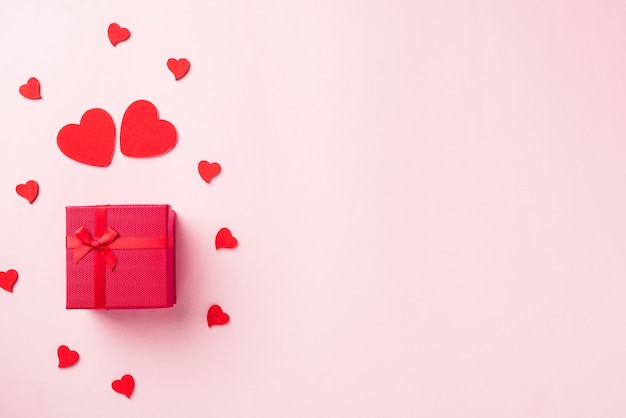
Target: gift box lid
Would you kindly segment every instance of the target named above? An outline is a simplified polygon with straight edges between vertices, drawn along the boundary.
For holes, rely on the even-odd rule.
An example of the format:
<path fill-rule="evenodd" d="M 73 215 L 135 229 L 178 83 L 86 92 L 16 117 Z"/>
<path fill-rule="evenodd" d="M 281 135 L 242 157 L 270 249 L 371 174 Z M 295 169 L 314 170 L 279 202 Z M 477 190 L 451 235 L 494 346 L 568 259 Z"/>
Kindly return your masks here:
<path fill-rule="evenodd" d="M 130 309 L 172 307 L 175 302 L 175 213 L 169 205 L 101 205 L 97 206 L 67 206 L 66 214 L 67 309 L 83 308 Z"/>

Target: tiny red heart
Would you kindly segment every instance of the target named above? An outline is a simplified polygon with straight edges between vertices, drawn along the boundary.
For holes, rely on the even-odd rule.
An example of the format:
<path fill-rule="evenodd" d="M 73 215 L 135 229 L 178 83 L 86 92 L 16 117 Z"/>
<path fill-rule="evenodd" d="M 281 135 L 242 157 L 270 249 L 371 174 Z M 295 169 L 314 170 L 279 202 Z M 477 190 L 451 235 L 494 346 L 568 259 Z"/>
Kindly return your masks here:
<path fill-rule="evenodd" d="M 69 124 L 63 127 L 59 132 L 57 136 L 57 143 L 59 148 L 67 157 L 81 163 L 94 166 L 103 167 L 110 165 L 112 159 L 115 146 L 115 125 L 109 113 L 101 109 L 91 109 L 84 113 L 79 124 Z"/>
<path fill-rule="evenodd" d="M 127 109 L 122 120 L 120 136 L 120 148 L 122 153 L 127 156 L 136 158 L 158 156 L 167 153 L 176 145 L 177 139 L 177 135 L 175 127 L 169 122 L 158 118 L 158 112 L 156 108 L 151 102 L 144 100 L 138 100 L 131 104 Z"/>
<path fill-rule="evenodd" d="M 59 361 L 58 366 L 59 368 L 63 368 L 68 367 L 74 365 L 78 361 L 79 357 L 78 352 L 71 350 L 65 345 L 62 345 L 58 347 L 57 353 Z"/>
<path fill-rule="evenodd" d="M 24 184 L 20 184 L 16 186 L 16 190 L 17 194 L 26 199 L 32 204 L 38 195 L 39 187 L 37 182 L 33 180 L 29 180 Z"/>
<path fill-rule="evenodd" d="M 224 313 L 219 305 L 212 305 L 209 309 L 207 313 L 207 322 L 209 327 L 216 325 L 223 325 L 229 322 L 230 318 L 228 314 Z"/>
<path fill-rule="evenodd" d="M 134 378 L 130 375 L 126 374 L 119 380 L 115 380 L 112 384 L 112 389 L 116 392 L 124 395 L 129 399 L 134 389 Z"/>
<path fill-rule="evenodd" d="M 19 89 L 19 93 L 25 98 L 34 100 L 42 98 L 40 94 L 40 84 L 37 78 L 31 77 L 27 82 L 27 83 L 22 85 Z"/>
<path fill-rule="evenodd" d="M 18 274 L 16 270 L 11 269 L 5 272 L 0 272 L 0 287 L 9 292 L 12 292 L 13 287 L 18 278 Z"/>
<path fill-rule="evenodd" d="M 225 248 L 233 248 L 237 246 L 238 242 L 236 238 L 232 235 L 231 231 L 227 228 L 221 228 L 216 235 L 215 241 L 215 245 L 216 249 Z"/>
<path fill-rule="evenodd" d="M 170 71 L 174 74 L 176 80 L 178 80 L 184 76 L 188 71 L 190 67 L 190 63 L 187 59 L 183 58 L 179 59 L 170 58 L 167 62 L 167 66 Z"/>
<path fill-rule="evenodd" d="M 130 31 L 126 28 L 122 28 L 119 24 L 115 23 L 111 23 L 108 28 L 108 36 L 110 41 L 113 46 L 116 46 L 120 42 L 127 40 L 130 36 Z"/>
<path fill-rule="evenodd" d="M 198 171 L 203 180 L 208 183 L 218 174 L 220 173 L 221 169 L 220 164 L 216 163 L 210 163 L 204 160 L 199 162 L 198 167 Z"/>

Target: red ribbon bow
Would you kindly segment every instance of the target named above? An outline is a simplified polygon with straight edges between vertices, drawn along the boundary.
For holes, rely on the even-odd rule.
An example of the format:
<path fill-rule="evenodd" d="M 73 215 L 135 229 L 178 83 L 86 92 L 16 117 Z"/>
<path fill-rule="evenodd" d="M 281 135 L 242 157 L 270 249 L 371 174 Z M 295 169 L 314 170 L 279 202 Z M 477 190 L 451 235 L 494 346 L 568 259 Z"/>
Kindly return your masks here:
<path fill-rule="evenodd" d="M 110 227 L 108 227 L 103 235 L 99 239 L 94 239 L 85 227 L 82 226 L 74 232 L 74 236 L 81 242 L 78 246 L 74 248 L 73 255 L 76 264 L 92 250 L 98 251 L 103 258 L 107 266 L 112 270 L 116 266 L 117 259 L 112 250 L 108 247 L 119 235 L 117 231 Z"/>

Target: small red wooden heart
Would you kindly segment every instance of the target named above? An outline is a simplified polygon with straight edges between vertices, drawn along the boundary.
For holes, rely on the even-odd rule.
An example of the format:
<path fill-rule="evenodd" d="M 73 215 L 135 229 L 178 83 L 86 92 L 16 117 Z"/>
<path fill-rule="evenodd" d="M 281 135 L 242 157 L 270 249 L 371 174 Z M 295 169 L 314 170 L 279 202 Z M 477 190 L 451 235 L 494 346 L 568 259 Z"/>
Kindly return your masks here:
<path fill-rule="evenodd" d="M 156 108 L 151 102 L 144 100 L 138 100 L 131 104 L 127 109 L 122 120 L 120 136 L 120 149 L 123 154 L 130 157 L 147 157 L 158 156 L 167 153 L 176 145 L 177 139 L 177 135 L 175 127 L 169 122 L 158 118 L 158 112 Z"/>
<path fill-rule="evenodd" d="M 216 325 L 223 325 L 229 322 L 230 318 L 228 314 L 224 313 L 219 305 L 212 305 L 209 309 L 207 313 L 207 322 L 209 327 Z"/>
<path fill-rule="evenodd" d="M 116 46 L 120 42 L 127 40 L 130 36 L 130 31 L 126 28 L 122 28 L 119 24 L 115 23 L 111 23 L 108 28 L 108 35 L 109 39 L 113 46 Z"/>
<path fill-rule="evenodd" d="M 233 248 L 237 246 L 238 242 L 236 238 L 232 236 L 231 231 L 227 228 L 221 228 L 216 235 L 215 241 L 215 245 L 216 249 L 225 248 Z"/>
<path fill-rule="evenodd" d="M 69 124 L 63 127 L 59 132 L 57 136 L 57 143 L 61 151 L 68 157 L 78 162 L 89 165 L 103 167 L 110 165 L 112 159 L 115 146 L 115 125 L 109 113 L 101 109 L 96 108 L 86 111 L 81 119 L 80 124 Z"/>
<path fill-rule="evenodd" d="M 176 80 L 178 80 L 184 76 L 188 71 L 190 67 L 190 64 L 188 60 L 184 58 L 178 59 L 170 58 L 167 62 L 167 66 L 174 75 Z"/>
<path fill-rule="evenodd" d="M 26 199 L 32 204 L 38 195 L 39 187 L 37 182 L 33 180 L 29 180 L 24 184 L 17 184 L 16 189 L 17 194 Z"/>
<path fill-rule="evenodd" d="M 126 374 L 119 380 L 115 380 L 112 384 L 112 388 L 114 391 L 124 395 L 129 399 L 134 389 L 134 378 L 130 375 Z"/>
<path fill-rule="evenodd" d="M 9 292 L 12 292 L 13 287 L 18 278 L 18 274 L 16 270 L 11 269 L 4 272 L 0 272 L 0 287 Z"/>
<path fill-rule="evenodd" d="M 221 167 L 219 163 L 210 163 L 204 160 L 199 162 L 198 167 L 198 171 L 203 180 L 208 183 L 221 171 Z"/>
<path fill-rule="evenodd" d="M 60 345 L 57 351 L 59 362 L 57 367 L 62 368 L 68 367 L 74 365 L 78 361 L 79 357 L 78 352 L 71 350 L 65 345 Z"/>
<path fill-rule="evenodd" d="M 42 98 L 40 94 L 40 84 L 37 78 L 32 77 L 28 80 L 26 84 L 22 85 L 19 89 L 19 93 L 25 98 L 34 100 Z"/>

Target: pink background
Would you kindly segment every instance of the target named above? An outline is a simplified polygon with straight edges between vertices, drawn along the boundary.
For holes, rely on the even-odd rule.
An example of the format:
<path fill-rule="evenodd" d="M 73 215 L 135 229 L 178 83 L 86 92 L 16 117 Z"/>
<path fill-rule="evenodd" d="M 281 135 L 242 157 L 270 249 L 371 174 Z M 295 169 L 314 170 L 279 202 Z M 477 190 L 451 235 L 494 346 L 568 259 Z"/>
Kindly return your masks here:
<path fill-rule="evenodd" d="M 0 15 L 2 138 L 0 142 L 0 270 L 18 269 L 20 277 L 12 294 L 0 290 L 0 417 L 406 417 L 609 418 L 626 416 L 626 163 L 626 2 L 622 0 L 438 1 L 237 0 L 204 2 L 33 0 L 5 4 Z M 178 213 L 178 305 L 169 311 L 65 311 L 64 206 L 100 203 L 170 203 Z M 179 145 L 164 157 L 138 161 L 116 153 L 109 168 L 88 167 L 67 159 L 56 146 L 56 132 L 94 106 L 106 109 L 119 127 L 125 108 L 136 99 L 150 99 L 179 132 Z M 239 249 L 216 252 L 212 240 L 221 226 L 228 226 L 240 241 Z M 31 178 L 40 182 L 41 194 L 32 206 L 15 194 L 14 186 Z M 228 326 L 208 328 L 204 316 L 212 303 L 219 303 L 232 317 Z M 134 375 L 137 387 L 130 401 L 112 391 L 109 384 L 127 372 Z M 56 348 L 64 343 L 81 354 L 79 363 L 70 369 L 57 369 Z M 41 80 L 43 101 L 22 99 L 17 88 L 33 75 Z M 201 159 L 222 163 L 223 171 L 208 186 L 195 170 Z M 177 83 L 165 65 L 168 58 L 188 57 L 192 71 Z M 112 21 L 132 30 L 131 38 L 113 49 L 105 32 Z"/>

